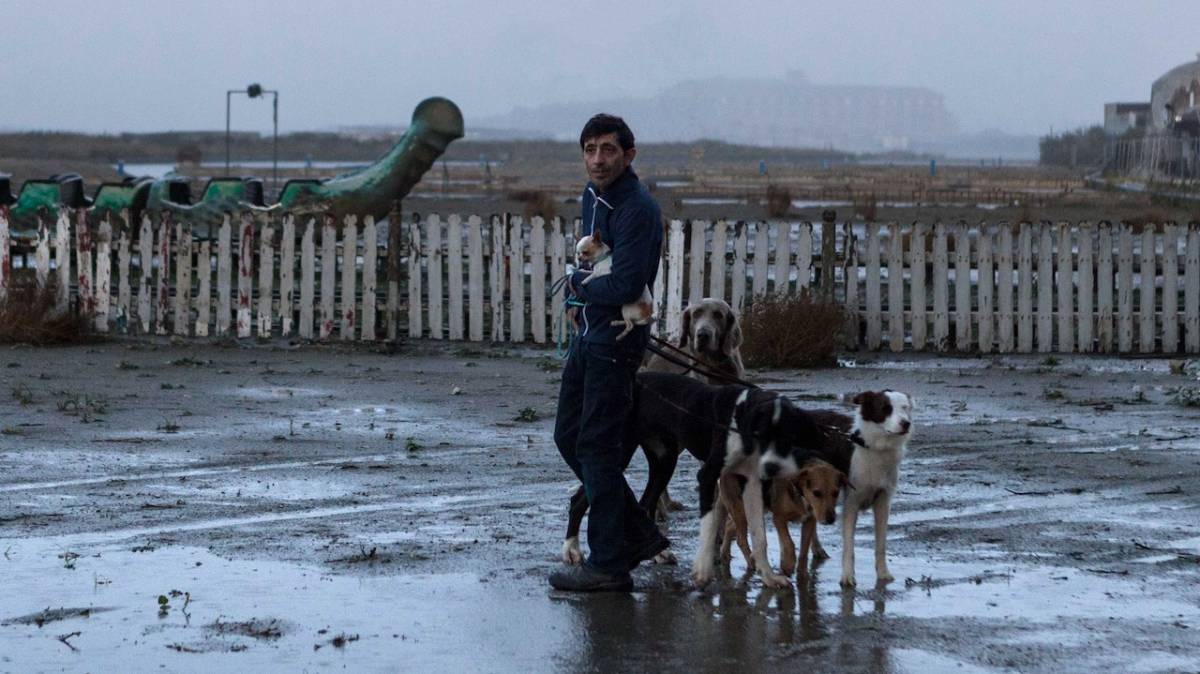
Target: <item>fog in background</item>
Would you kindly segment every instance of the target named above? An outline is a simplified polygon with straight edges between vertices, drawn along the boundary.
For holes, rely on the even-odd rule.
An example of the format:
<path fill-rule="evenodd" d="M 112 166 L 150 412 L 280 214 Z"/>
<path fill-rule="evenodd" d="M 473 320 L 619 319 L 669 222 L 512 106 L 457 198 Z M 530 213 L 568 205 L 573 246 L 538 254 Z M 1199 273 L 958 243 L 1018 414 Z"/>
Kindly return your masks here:
<path fill-rule="evenodd" d="M 499 116 L 521 107 L 649 95 L 679 81 L 717 76 L 778 78 L 801 69 L 813 84 L 918 85 L 939 92 L 964 134 L 994 128 L 1011 134 L 1038 134 L 1102 122 L 1103 102 L 1148 100 L 1150 83 L 1169 68 L 1195 58 L 1200 45 L 1200 2 L 1189 0 L 1114 2 L 1089 0 L 980 2 L 963 0 L 729 3 L 725 0 L 686 2 L 461 2 L 290 2 L 131 0 L 109 3 L 0 1 L 0 130 L 47 129 L 101 132 L 223 129 L 226 91 L 255 82 L 280 91 L 280 131 L 329 130 L 348 125 L 404 125 L 418 100 L 440 94 L 458 102 L 468 120 Z M 235 97 L 232 123 L 236 130 L 270 131 L 270 104 Z"/>

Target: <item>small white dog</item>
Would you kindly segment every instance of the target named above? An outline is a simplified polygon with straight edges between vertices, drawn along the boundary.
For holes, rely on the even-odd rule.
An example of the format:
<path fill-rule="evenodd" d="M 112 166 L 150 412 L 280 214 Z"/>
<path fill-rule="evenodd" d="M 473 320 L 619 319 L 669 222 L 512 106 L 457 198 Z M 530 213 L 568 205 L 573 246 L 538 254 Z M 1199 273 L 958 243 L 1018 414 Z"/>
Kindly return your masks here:
<path fill-rule="evenodd" d="M 592 264 L 591 274 L 581 282 L 584 286 L 597 278 L 611 273 L 611 249 L 599 238 L 599 231 L 584 237 L 577 242 L 576 251 L 577 262 Z M 650 290 L 647 286 L 638 300 L 622 306 L 622 320 L 613 321 L 612 325 L 624 324 L 625 328 L 616 338 L 620 340 L 632 330 L 635 325 L 647 325 L 653 322 L 653 305 Z"/>
<path fill-rule="evenodd" d="M 850 439 L 855 444 L 850 463 L 849 485 L 845 491 L 842 526 L 843 544 L 841 586 L 850 588 L 856 584 L 854 562 L 854 534 L 859 510 L 874 509 L 874 543 L 876 578 L 878 582 L 891 582 L 894 578 L 888 569 L 886 555 L 886 539 L 891 500 L 897 489 L 899 466 L 912 433 L 911 415 L 916 401 L 905 394 L 891 391 L 861 393 L 851 400 L 858 407 L 850 431 Z"/>

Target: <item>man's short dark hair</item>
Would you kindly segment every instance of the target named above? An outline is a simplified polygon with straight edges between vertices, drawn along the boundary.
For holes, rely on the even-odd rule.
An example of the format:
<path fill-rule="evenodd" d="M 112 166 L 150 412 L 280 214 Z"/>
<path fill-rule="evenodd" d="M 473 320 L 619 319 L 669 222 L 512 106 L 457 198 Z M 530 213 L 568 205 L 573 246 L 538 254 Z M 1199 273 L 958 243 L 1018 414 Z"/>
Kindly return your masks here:
<path fill-rule="evenodd" d="M 590 118 L 583 128 L 580 138 L 580 146 L 582 150 L 588 140 L 612 133 L 616 133 L 618 142 L 622 149 L 627 151 L 635 147 L 635 140 L 634 135 L 624 120 L 620 117 L 603 113 L 599 113 Z"/>

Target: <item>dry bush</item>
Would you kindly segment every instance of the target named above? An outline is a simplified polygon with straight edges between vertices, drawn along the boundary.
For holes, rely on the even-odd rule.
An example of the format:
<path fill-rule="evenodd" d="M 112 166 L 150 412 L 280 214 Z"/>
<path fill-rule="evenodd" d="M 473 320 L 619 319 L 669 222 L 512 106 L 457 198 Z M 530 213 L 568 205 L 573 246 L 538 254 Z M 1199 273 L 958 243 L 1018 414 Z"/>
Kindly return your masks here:
<path fill-rule="evenodd" d="M 786 217 L 790 210 L 792 205 L 792 197 L 790 191 L 785 187 L 773 185 L 768 185 L 766 192 L 766 209 L 769 217 L 778 218 Z"/>
<path fill-rule="evenodd" d="M 877 199 L 874 193 L 864 195 L 856 195 L 853 202 L 853 206 L 855 214 L 861 216 L 865 222 L 875 222 L 877 219 Z"/>
<path fill-rule="evenodd" d="M 35 345 L 71 344 L 87 341 L 90 336 L 90 321 L 87 316 L 71 311 L 57 311 L 54 286 L 49 285 L 39 290 L 33 282 L 17 282 L 8 288 L 6 297 L 0 300 L 0 343 L 25 343 Z"/>
<path fill-rule="evenodd" d="M 840 304 L 814 296 L 807 288 L 798 294 L 790 295 L 766 294 L 757 296 L 744 308 L 741 318 L 743 341 L 741 351 L 746 364 L 753 367 L 793 368 L 814 367 L 834 365 L 844 326 L 844 311 Z"/>

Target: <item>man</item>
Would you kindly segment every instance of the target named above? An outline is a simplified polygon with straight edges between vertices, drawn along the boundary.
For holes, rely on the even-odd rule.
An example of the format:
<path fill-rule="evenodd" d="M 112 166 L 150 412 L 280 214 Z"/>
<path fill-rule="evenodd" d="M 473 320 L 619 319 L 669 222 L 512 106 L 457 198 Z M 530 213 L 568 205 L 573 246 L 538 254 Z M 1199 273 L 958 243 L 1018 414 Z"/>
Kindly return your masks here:
<path fill-rule="evenodd" d="M 649 337 L 649 326 L 639 326 L 619 341 L 615 338 L 624 327 L 610 325 L 621 318 L 621 305 L 636 301 L 647 287 L 652 287 L 658 271 L 662 240 L 661 210 L 631 168 L 636 152 L 633 133 L 621 118 L 600 113 L 589 120 L 581 133 L 580 144 L 589 180 L 582 197 L 582 220 L 585 233 L 599 232 L 601 240 L 611 246 L 612 272 L 583 285 L 589 271 L 578 271 L 568 279 L 568 300 L 576 309 L 577 336 L 572 340 L 561 383 L 555 429 L 555 442 L 564 459 L 584 485 L 590 508 L 587 527 L 590 555 L 583 564 L 553 573 L 549 581 L 555 589 L 575 591 L 627 591 L 633 588 L 629 571 L 666 549 L 669 542 L 640 507 L 625 479 L 621 437 L 632 420 L 634 379 Z"/>

